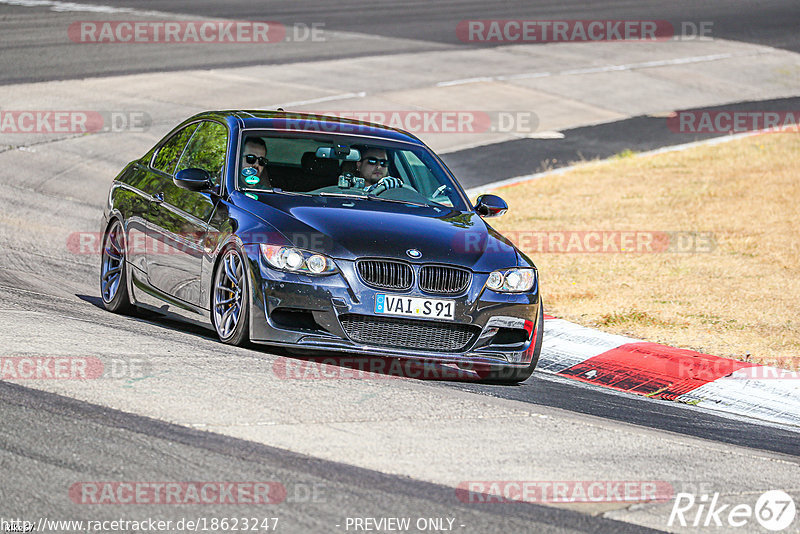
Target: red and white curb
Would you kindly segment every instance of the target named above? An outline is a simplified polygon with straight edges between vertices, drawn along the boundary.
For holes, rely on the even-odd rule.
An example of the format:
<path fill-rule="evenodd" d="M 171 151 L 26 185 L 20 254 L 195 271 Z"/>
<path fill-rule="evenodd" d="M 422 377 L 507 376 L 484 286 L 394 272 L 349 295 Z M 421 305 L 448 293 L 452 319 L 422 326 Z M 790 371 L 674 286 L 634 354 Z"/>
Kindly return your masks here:
<path fill-rule="evenodd" d="M 800 373 L 667 346 L 594 330 L 564 320 L 546 316 L 543 343 L 537 370 L 597 385 L 644 396 L 695 405 L 714 410 L 780 423 L 800 426 Z"/>

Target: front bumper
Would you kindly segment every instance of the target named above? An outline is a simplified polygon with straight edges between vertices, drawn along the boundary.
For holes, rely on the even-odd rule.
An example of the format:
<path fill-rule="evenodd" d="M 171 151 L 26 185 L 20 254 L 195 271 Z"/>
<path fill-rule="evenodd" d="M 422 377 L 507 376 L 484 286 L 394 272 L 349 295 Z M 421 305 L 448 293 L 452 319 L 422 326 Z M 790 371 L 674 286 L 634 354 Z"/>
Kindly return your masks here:
<path fill-rule="evenodd" d="M 254 343 L 285 346 L 324 351 L 343 351 L 355 354 L 422 360 L 463 365 L 483 365 L 525 367 L 530 366 L 537 332 L 542 325 L 538 323 L 540 301 L 537 283 L 532 292 L 515 294 L 497 293 L 483 288 L 489 274 L 473 273 L 471 284 L 464 294 L 454 297 L 424 293 L 415 287 L 405 292 L 378 290 L 366 285 L 357 274 L 354 261 L 335 260 L 341 273 L 327 276 L 310 276 L 278 271 L 266 266 L 257 253 L 252 256 L 250 335 Z M 375 298 L 378 293 L 452 300 L 454 304 L 454 321 L 396 317 L 401 321 L 425 321 L 427 326 L 436 323 L 440 325 L 460 324 L 469 326 L 474 332 L 468 343 L 458 350 L 445 352 L 434 347 L 427 348 L 395 346 L 377 338 L 371 342 L 355 341 L 347 334 L 341 319 L 345 315 L 368 317 L 387 317 L 375 313 Z"/>

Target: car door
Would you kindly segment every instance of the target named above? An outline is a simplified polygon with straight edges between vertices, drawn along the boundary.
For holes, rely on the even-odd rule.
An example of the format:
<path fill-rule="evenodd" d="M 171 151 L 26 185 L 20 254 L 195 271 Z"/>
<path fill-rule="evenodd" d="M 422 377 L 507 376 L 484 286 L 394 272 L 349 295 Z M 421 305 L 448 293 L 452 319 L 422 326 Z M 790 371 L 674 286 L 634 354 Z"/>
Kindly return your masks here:
<path fill-rule="evenodd" d="M 205 307 L 201 297 L 201 275 L 208 224 L 219 197 L 212 192 L 194 192 L 178 187 L 172 180 L 175 173 L 187 168 L 200 168 L 209 172 L 214 183 L 219 186 L 224 164 L 228 137 L 227 126 L 217 122 L 208 120 L 200 123 L 192 135 L 170 175 L 164 177 L 151 209 L 148 232 L 152 245 L 147 248 L 148 281 L 153 287 L 181 301 L 197 306 Z"/>
<path fill-rule="evenodd" d="M 171 176 L 188 142 L 198 125 L 196 122 L 175 131 L 164 139 L 138 163 L 130 168 L 130 175 L 126 174 L 123 181 L 132 194 L 126 195 L 128 213 L 128 255 L 127 260 L 142 273 L 143 279 L 146 279 L 147 267 L 147 251 L 153 247 L 149 232 L 150 222 L 153 212 L 153 202 L 160 202 L 165 180 L 171 180 Z M 138 278 L 139 274 L 133 273 Z"/>

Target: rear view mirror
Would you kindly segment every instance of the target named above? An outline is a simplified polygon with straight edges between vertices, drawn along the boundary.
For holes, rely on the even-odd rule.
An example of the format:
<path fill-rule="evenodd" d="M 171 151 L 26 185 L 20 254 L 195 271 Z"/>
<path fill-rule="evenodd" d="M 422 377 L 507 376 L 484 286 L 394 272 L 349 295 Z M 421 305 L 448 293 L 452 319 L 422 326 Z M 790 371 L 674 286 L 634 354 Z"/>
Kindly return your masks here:
<path fill-rule="evenodd" d="M 317 149 L 315 154 L 317 158 L 334 159 L 349 161 L 360 161 L 361 157 L 358 149 L 351 148 L 346 145 L 336 145 L 333 147 L 320 147 Z"/>

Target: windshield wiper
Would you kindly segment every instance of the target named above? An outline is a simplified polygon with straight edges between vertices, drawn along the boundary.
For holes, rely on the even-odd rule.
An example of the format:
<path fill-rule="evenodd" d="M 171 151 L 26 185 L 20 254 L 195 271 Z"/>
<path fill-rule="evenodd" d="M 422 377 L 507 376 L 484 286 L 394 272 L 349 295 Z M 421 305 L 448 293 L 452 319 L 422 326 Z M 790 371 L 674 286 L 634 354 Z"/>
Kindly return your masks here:
<path fill-rule="evenodd" d="M 365 199 L 368 197 L 362 193 L 361 195 L 355 194 L 335 193 L 327 192 L 320 192 L 314 196 L 336 197 L 349 198 L 354 198 Z"/>
<path fill-rule="evenodd" d="M 352 194 L 325 192 L 315 193 L 286 191 L 279 188 L 271 189 L 239 188 L 239 191 L 253 193 L 271 193 L 312 197 L 318 196 L 325 197 L 352 198 L 364 200 L 374 200 L 405 204 L 418 207 L 435 207 L 428 204 L 420 203 L 411 201 L 385 198 L 370 193 Z"/>
<path fill-rule="evenodd" d="M 392 199 L 388 198 L 381 197 L 377 195 L 372 194 L 368 194 L 365 198 L 372 200 L 377 200 L 381 201 L 399 203 L 406 204 L 414 206 L 423 207 L 433 207 L 428 204 L 426 204 L 405 200 Z"/>
<path fill-rule="evenodd" d="M 241 192 L 260 193 L 271 193 L 291 195 L 312 196 L 307 193 L 302 192 L 286 191 L 279 188 L 267 189 L 245 188 L 241 188 L 237 190 Z"/>

